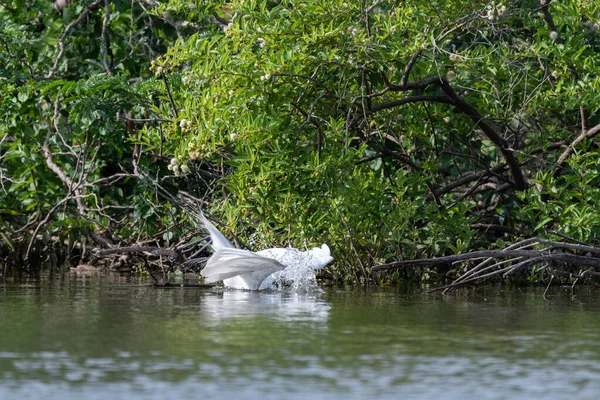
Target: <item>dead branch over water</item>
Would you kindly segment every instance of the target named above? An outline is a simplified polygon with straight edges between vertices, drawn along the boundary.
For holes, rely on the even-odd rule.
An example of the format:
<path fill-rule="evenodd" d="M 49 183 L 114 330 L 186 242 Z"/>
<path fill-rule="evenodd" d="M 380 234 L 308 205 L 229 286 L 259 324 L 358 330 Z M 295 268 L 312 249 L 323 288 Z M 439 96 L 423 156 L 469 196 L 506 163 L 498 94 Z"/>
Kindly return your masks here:
<path fill-rule="evenodd" d="M 407 260 L 379 265 L 372 268 L 372 272 L 419 266 L 444 265 L 478 260 L 480 262 L 463 274 L 449 285 L 436 288 L 432 290 L 447 293 L 462 286 L 496 276 L 508 277 L 535 265 L 542 264 L 541 268 L 546 269 L 552 277 L 557 276 L 566 276 L 578 279 L 588 276 L 600 276 L 600 272 L 592 270 L 581 270 L 577 272 L 572 272 L 556 269 L 553 263 L 558 262 L 577 266 L 600 267 L 600 248 L 582 244 L 553 241 L 537 238 L 529 238 L 516 243 L 501 250 L 487 250 L 434 258 Z M 541 250 L 531 249 L 542 246 Z"/>
<path fill-rule="evenodd" d="M 205 250 L 210 243 L 207 236 L 186 244 L 178 245 L 171 248 L 165 248 L 141 244 L 119 247 L 113 247 L 106 249 L 94 249 L 94 259 L 97 261 L 101 259 L 108 259 L 113 269 L 121 263 L 121 266 L 142 265 L 154 281 L 154 285 L 161 286 L 169 282 L 163 282 L 153 274 L 153 270 L 163 271 L 163 277 L 166 272 L 174 272 L 175 268 L 179 268 L 180 272 L 194 271 L 198 272 L 203 269 L 208 258 L 205 254 Z"/>

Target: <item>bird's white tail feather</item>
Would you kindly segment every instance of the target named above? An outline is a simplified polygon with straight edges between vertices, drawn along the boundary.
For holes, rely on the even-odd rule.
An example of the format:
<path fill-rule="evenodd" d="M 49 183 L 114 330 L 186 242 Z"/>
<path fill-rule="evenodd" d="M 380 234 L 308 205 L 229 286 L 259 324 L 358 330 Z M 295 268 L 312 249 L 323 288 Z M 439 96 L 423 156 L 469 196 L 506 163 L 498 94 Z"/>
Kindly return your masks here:
<path fill-rule="evenodd" d="M 205 278 L 207 283 L 215 282 L 238 276 L 245 281 L 249 290 L 257 290 L 266 277 L 278 271 L 285 269 L 284 265 L 273 259 L 261 256 L 249 251 L 232 248 L 216 248 L 214 254 L 208 261 L 201 273 Z"/>
<path fill-rule="evenodd" d="M 222 248 L 235 248 L 235 246 L 221 234 L 221 232 L 201 213 L 201 218 L 204 226 L 210 234 L 213 249 L 216 250 Z"/>

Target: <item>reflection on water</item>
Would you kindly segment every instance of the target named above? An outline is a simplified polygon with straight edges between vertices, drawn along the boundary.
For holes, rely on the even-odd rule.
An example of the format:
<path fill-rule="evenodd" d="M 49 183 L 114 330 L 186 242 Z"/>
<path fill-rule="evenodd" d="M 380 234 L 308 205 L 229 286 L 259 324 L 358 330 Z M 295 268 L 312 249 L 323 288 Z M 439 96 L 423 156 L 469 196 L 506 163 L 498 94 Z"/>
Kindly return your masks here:
<path fill-rule="evenodd" d="M 200 305 L 202 314 L 210 316 L 210 320 L 215 323 L 235 318 L 257 318 L 264 316 L 278 321 L 301 322 L 311 321 L 317 323 L 316 327 L 326 328 L 331 306 L 320 299 L 319 293 L 314 294 L 286 292 L 255 292 L 236 290 L 214 290 L 215 296 L 206 296 Z"/>
<path fill-rule="evenodd" d="M 541 289 L 498 291 L 483 288 L 451 297 L 429 296 L 420 291 L 351 291 L 328 289 L 312 294 L 264 293 L 187 288 L 156 289 L 125 278 L 103 275 L 91 277 L 69 277 L 37 283 L 0 285 L 0 399 L 104 399 L 110 396 L 128 399 L 222 397 L 257 399 L 339 399 L 386 398 L 501 399 L 562 398 L 595 399 L 600 389 L 600 290 L 592 288 L 578 288 L 574 297 L 569 290 L 555 288 L 545 301 Z"/>

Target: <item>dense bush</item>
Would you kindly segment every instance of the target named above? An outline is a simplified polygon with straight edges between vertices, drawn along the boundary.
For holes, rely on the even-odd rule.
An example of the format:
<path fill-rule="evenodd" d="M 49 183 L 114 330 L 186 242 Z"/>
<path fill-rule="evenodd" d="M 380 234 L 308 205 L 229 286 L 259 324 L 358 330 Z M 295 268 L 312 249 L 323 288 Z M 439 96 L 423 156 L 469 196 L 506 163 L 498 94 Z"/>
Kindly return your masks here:
<path fill-rule="evenodd" d="M 157 185 L 170 194 L 182 189 L 206 201 L 205 207 L 223 221 L 226 232 L 252 248 L 276 244 L 302 247 L 327 242 L 335 251 L 334 276 L 354 281 L 369 277 L 369 266 L 391 260 L 448 254 L 495 246 L 513 238 L 556 231 L 582 241 L 594 243 L 598 229 L 597 148 L 595 137 L 600 130 L 600 95 L 598 78 L 600 5 L 582 0 L 565 3 L 531 0 L 495 2 L 389 1 L 236 1 L 206 5 L 188 1 L 174 0 L 166 2 L 72 2 L 58 12 L 43 2 L 36 6 L 0 6 L 6 53 L 2 53 L 4 136 L 2 144 L 3 223 L 8 230 L 28 226 L 18 234 L 6 233 L 4 241 L 26 243 L 36 225 L 46 237 L 107 229 L 118 237 L 158 237 L 168 242 L 186 231 L 181 212 L 172 211 L 170 202 L 154 195 Z M 91 6 L 85 20 L 62 32 Z M 44 150 L 49 147 L 58 169 L 52 167 Z"/>

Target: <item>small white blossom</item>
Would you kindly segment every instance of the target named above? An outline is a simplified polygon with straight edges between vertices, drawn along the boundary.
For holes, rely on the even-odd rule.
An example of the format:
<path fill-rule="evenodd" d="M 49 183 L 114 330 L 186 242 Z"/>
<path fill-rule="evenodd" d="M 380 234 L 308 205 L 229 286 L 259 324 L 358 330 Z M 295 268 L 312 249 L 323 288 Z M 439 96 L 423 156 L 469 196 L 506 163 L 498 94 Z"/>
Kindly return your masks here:
<path fill-rule="evenodd" d="M 235 133 L 231 133 L 230 136 L 230 140 L 233 141 L 236 139 L 237 135 Z"/>
<path fill-rule="evenodd" d="M 199 158 L 199 152 L 197 151 L 191 151 L 190 153 L 189 151 L 189 156 L 191 160 L 195 160 Z"/>
<path fill-rule="evenodd" d="M 189 167 L 185 164 L 184 163 L 181 167 L 181 172 L 186 174 L 190 172 L 190 171 Z"/>
<path fill-rule="evenodd" d="M 450 123 L 451 120 L 450 117 L 447 116 L 443 118 L 443 120 L 446 124 Z"/>
<path fill-rule="evenodd" d="M 455 71 L 451 70 L 449 71 L 448 71 L 447 75 L 447 79 L 450 81 L 456 78 L 456 74 Z"/>
<path fill-rule="evenodd" d="M 266 43 L 265 39 L 261 38 L 259 38 L 258 37 L 257 42 L 261 48 L 265 47 L 266 45 Z"/>
<path fill-rule="evenodd" d="M 550 34 L 550 39 L 554 41 L 556 41 L 558 38 L 559 37 L 558 32 L 554 31 L 551 31 Z"/>
<path fill-rule="evenodd" d="M 179 161 L 178 162 L 177 158 L 172 158 L 170 161 L 170 165 L 173 166 L 174 166 L 178 165 Z"/>

